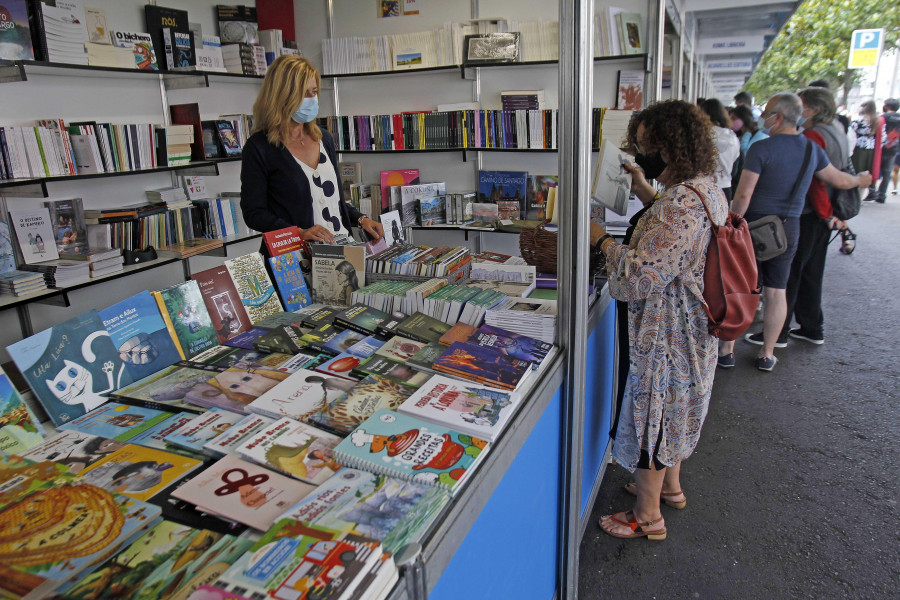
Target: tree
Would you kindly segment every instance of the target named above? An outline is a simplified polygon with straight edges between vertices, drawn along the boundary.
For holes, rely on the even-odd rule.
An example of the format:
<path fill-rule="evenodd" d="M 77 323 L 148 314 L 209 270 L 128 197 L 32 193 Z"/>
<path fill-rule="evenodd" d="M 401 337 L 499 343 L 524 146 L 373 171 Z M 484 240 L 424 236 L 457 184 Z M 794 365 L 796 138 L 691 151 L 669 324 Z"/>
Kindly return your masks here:
<path fill-rule="evenodd" d="M 850 89 L 860 80 L 860 69 L 848 69 L 849 51 L 852 31 L 858 29 L 885 28 L 885 52 L 900 47 L 900 3 L 893 0 L 806 0 L 785 25 L 763 57 L 744 88 L 758 98 L 767 98 L 780 91 L 802 88 L 814 79 L 825 79 L 843 89 L 843 102 L 845 105 Z"/>

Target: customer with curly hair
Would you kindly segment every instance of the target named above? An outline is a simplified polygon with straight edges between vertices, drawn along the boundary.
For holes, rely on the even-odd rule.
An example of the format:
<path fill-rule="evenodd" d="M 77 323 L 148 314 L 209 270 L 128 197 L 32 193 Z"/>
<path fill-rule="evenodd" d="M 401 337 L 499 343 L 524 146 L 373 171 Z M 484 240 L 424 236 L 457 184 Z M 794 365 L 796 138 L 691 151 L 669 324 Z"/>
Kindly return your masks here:
<path fill-rule="evenodd" d="M 687 502 L 680 485 L 680 464 L 693 453 L 708 408 L 716 362 L 718 340 L 707 332 L 707 317 L 702 304 L 703 276 L 713 220 L 719 225 L 724 223 L 728 213 L 727 202 L 716 181 L 717 153 L 710 118 L 696 106 L 676 99 L 655 104 L 633 116 L 626 137 L 644 171 L 626 166 L 633 176 L 632 190 L 649 209 L 641 216 L 628 245 L 616 243 L 600 226 L 591 222 L 591 243 L 606 259 L 611 296 L 627 303 L 630 364 L 613 451 L 614 460 L 635 474 L 635 483 L 625 488 L 638 497 L 632 510 L 600 518 L 600 526 L 607 534 L 624 538 L 666 539 L 666 529 L 660 510 L 660 500 L 672 507 L 683 508 Z M 666 187 L 661 195 L 657 194 L 646 178 L 656 179 Z"/>

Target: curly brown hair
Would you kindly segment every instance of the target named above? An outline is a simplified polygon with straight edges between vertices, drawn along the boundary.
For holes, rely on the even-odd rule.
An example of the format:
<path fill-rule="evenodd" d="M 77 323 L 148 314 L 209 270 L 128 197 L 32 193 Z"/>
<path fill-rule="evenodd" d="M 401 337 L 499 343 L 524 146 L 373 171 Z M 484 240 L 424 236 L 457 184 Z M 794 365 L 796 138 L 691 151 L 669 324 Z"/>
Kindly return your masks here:
<path fill-rule="evenodd" d="M 658 151 L 665 151 L 668 170 L 672 182 L 681 182 L 700 175 L 714 175 L 717 165 L 717 150 L 709 117 L 698 106 L 679 100 L 667 100 L 650 105 L 648 108 L 634 114 L 629 123 L 626 137 L 628 146 L 633 149 L 637 146 L 637 130 L 640 125 L 644 125 L 645 133 L 640 145 L 643 152 L 649 155 Z"/>

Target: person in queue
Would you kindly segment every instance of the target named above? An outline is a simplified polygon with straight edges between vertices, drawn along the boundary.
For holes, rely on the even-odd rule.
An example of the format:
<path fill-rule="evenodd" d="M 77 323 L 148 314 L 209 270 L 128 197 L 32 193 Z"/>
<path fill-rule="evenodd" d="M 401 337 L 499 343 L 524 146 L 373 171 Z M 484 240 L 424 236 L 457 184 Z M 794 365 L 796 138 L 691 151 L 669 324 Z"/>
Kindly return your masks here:
<path fill-rule="evenodd" d="M 832 186 L 844 189 L 869 186 L 872 178 L 868 173 L 853 175 L 840 171 L 831 164 L 824 150 L 801 135 L 797 127 L 803 108 L 800 98 L 792 92 L 783 92 L 771 97 L 761 116 L 761 128 L 768 131 L 770 137 L 753 145 L 748 151 L 740 181 L 732 205 L 732 211 L 744 217 L 750 222 L 769 215 L 777 215 L 782 219 L 787 243 L 787 250 L 774 258 L 758 263 L 761 283 L 764 289 L 763 331 L 744 335 L 744 340 L 761 346 L 756 362 L 757 369 L 772 372 L 777 361 L 773 351 L 777 347 L 786 347 L 787 341 L 779 338 L 787 316 L 786 288 L 799 237 L 800 219 L 807 191 L 814 176 Z M 723 342 L 720 346 L 719 366 L 726 368 L 734 365 L 733 342 Z M 810 160 L 805 173 L 801 172 L 807 145 L 812 143 Z M 791 192 L 799 178 L 796 195 L 790 198 Z"/>
<path fill-rule="evenodd" d="M 712 98 L 697 103 L 699 107 L 707 114 L 712 122 L 718 156 L 717 160 L 718 166 L 715 176 L 718 184 L 730 203 L 732 197 L 731 179 L 733 167 L 740 154 L 740 142 L 732 130 L 730 119 L 725 108 L 718 99 Z"/>
<path fill-rule="evenodd" d="M 591 222 L 591 244 L 606 260 L 611 295 L 618 300 L 627 301 L 630 365 L 613 451 L 614 460 L 635 474 L 635 482 L 625 489 L 638 497 L 632 510 L 602 517 L 599 526 L 612 537 L 666 539 L 666 528 L 660 510 L 661 500 L 671 507 L 682 508 L 687 504 L 680 482 L 681 463 L 693 453 L 706 415 L 714 377 L 718 339 L 709 334 L 702 299 L 703 275 L 712 226 L 707 210 L 717 225 L 724 224 L 728 211 L 727 202 L 714 177 L 717 167 L 715 142 L 709 117 L 696 106 L 680 100 L 668 100 L 651 106 L 635 115 L 628 126 L 627 141 L 637 152 L 637 162 L 644 170 L 624 166 L 633 175 L 632 190 L 649 209 L 641 216 L 628 245 L 616 243 L 602 227 Z M 660 196 L 646 180 L 655 179 L 666 187 Z"/>
<path fill-rule="evenodd" d="M 383 237 L 383 226 L 345 202 L 342 185 L 337 174 L 337 156 L 331 135 L 317 126 L 315 120 L 318 113 L 318 95 L 321 79 L 319 72 L 305 58 L 294 56 L 281 56 L 270 65 L 253 108 L 253 132 L 243 148 L 241 179 L 241 207 L 246 224 L 251 228 L 264 232 L 295 226 L 300 228 L 303 239 L 308 241 L 333 243 L 336 235 L 351 235 L 350 226 L 359 226 L 376 240 Z"/>

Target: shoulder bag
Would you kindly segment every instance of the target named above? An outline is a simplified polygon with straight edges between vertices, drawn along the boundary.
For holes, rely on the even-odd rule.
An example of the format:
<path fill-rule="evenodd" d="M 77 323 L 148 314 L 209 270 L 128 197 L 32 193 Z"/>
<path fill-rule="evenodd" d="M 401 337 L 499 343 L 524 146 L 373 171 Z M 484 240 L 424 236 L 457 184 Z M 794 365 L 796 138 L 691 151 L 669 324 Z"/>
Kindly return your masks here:
<path fill-rule="evenodd" d="M 787 241 L 783 224 L 785 217 L 780 217 L 776 215 L 769 215 L 748 223 L 750 235 L 752 240 L 756 258 L 760 262 L 767 261 L 784 253 L 787 249 Z M 800 183 L 805 175 L 810 159 L 812 151 L 812 142 L 805 138 L 807 143 L 805 154 L 799 175 L 788 198 L 789 202 L 796 196 Z"/>
<path fill-rule="evenodd" d="M 843 221 L 847 220 L 854 217 L 859 213 L 862 203 L 860 191 L 858 187 L 848 189 L 832 188 L 830 192 L 829 199 L 831 203 L 834 216 Z M 817 128 L 815 130 L 828 135 L 833 143 L 839 148 L 847 141 L 843 141 L 836 137 L 829 127 Z M 841 171 L 853 175 L 857 174 L 848 154 L 843 164 L 840 168 Z"/>

